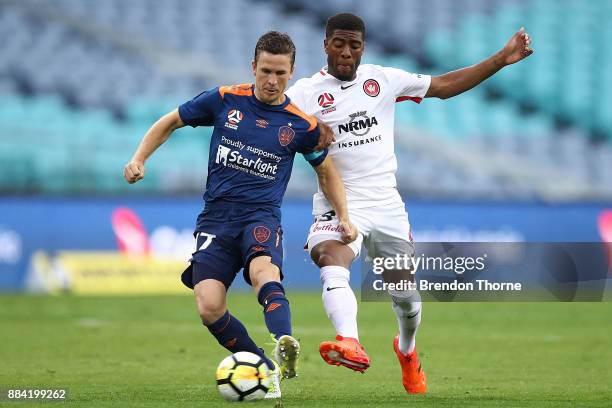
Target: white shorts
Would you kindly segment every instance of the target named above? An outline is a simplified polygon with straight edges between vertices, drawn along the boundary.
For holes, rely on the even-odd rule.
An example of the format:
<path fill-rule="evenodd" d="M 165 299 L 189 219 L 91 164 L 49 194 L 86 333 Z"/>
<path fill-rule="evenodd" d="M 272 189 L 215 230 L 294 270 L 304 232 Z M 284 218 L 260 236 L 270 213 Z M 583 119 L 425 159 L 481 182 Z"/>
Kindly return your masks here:
<path fill-rule="evenodd" d="M 355 259 L 359 256 L 362 244 L 364 245 L 370 258 L 393 256 L 398 253 L 414 254 L 414 247 L 408 215 L 403 202 L 397 202 L 375 207 L 353 209 L 349 211 L 350 220 L 358 229 L 359 234 L 356 240 L 347 245 L 354 251 Z M 307 243 L 308 253 L 318 244 L 327 240 L 343 241 L 338 219 L 333 211 L 315 217 L 315 221 L 310 228 Z"/>

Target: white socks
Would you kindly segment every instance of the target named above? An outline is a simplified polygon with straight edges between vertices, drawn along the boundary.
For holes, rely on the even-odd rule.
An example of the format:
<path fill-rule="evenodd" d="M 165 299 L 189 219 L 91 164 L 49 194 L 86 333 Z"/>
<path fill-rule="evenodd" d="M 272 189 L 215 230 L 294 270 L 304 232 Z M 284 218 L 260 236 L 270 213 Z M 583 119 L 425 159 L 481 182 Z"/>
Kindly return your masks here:
<path fill-rule="evenodd" d="M 414 351 L 415 345 L 416 333 L 421 320 L 421 306 L 420 295 L 415 291 L 411 292 L 396 292 L 391 294 L 393 302 L 392 307 L 397 317 L 399 329 L 399 340 L 398 347 L 401 353 L 405 355 Z"/>
<path fill-rule="evenodd" d="M 349 270 L 340 266 L 325 266 L 320 269 L 320 274 L 322 286 L 322 299 L 324 308 L 338 335 L 358 339 L 357 318 L 357 300 L 349 284 Z"/>

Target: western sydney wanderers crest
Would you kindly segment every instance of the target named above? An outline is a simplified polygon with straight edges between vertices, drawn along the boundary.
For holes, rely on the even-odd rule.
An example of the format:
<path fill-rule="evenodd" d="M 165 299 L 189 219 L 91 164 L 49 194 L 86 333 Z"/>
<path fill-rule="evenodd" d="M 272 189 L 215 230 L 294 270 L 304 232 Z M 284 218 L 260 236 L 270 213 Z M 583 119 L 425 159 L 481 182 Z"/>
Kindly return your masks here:
<path fill-rule="evenodd" d="M 264 226 L 258 226 L 254 228 L 253 233 L 256 240 L 260 243 L 265 243 L 269 239 L 271 235 L 271 230 Z"/>
<path fill-rule="evenodd" d="M 287 126 L 282 126 L 279 130 L 278 135 L 279 141 L 282 146 L 286 146 L 290 144 L 293 139 L 295 135 L 295 132 L 291 127 Z"/>
<path fill-rule="evenodd" d="M 369 79 L 365 81 L 363 85 L 363 89 L 366 94 L 371 97 L 377 97 L 380 92 L 380 86 L 378 82 L 373 79 Z"/>

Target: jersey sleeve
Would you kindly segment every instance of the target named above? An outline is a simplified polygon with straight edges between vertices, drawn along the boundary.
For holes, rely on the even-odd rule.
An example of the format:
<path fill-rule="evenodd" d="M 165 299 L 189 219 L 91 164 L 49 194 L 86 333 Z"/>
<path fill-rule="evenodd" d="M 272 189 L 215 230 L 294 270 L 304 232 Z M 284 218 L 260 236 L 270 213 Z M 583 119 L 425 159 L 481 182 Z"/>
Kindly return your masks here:
<path fill-rule="evenodd" d="M 201 93 L 191 100 L 186 102 L 179 106 L 178 111 L 182 121 L 184 123 L 193 127 L 202 126 L 213 126 L 215 119 L 222 107 L 222 97 L 217 87 Z"/>
<path fill-rule="evenodd" d="M 315 151 L 314 148 L 318 143 L 319 136 L 320 134 L 318 126 L 315 126 L 313 130 L 308 131 L 305 136 L 301 141 L 298 147 L 297 151 L 302 154 L 307 161 L 314 167 L 315 167 L 322 163 L 325 159 L 328 153 L 328 148 L 320 151 Z"/>
<path fill-rule="evenodd" d="M 400 69 L 385 67 L 384 70 L 385 74 L 394 90 L 396 98 L 396 101 L 411 100 L 415 102 L 420 103 L 422 99 L 428 91 L 431 81 L 431 76 L 422 74 L 411 73 Z"/>
<path fill-rule="evenodd" d="M 306 79 L 301 79 L 284 92 L 288 96 L 292 103 L 296 105 L 299 109 L 308 114 L 313 114 L 314 112 L 309 112 L 309 106 L 307 96 L 307 92 Z"/>

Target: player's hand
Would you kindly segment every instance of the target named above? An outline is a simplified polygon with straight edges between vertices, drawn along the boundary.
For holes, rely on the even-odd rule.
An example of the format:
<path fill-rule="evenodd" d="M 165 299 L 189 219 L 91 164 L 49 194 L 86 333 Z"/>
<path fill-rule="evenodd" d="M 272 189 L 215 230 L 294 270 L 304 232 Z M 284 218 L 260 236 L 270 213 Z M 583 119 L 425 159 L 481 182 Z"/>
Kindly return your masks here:
<path fill-rule="evenodd" d="M 531 55 L 535 51 L 530 47 L 531 43 L 531 39 L 528 33 L 527 34 L 522 26 L 519 31 L 513 35 L 505 46 L 501 51 L 502 65 L 508 65 L 513 64 Z"/>
<path fill-rule="evenodd" d="M 342 228 L 343 232 L 342 233 L 342 238 L 343 242 L 347 244 L 352 242 L 356 239 L 358 235 L 358 231 L 357 227 L 352 224 L 349 220 L 340 220 L 339 224 Z"/>
<path fill-rule="evenodd" d="M 126 181 L 130 184 L 132 184 L 144 178 L 145 170 L 144 166 L 144 162 L 135 160 L 131 160 L 124 168 L 124 177 Z"/>
<path fill-rule="evenodd" d="M 336 139 L 332 129 L 327 125 L 319 121 L 318 126 L 320 134 L 317 146 L 313 149 L 316 151 L 320 151 L 330 146 Z"/>

